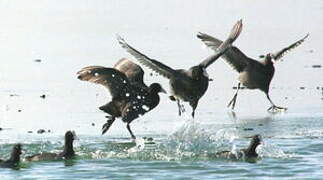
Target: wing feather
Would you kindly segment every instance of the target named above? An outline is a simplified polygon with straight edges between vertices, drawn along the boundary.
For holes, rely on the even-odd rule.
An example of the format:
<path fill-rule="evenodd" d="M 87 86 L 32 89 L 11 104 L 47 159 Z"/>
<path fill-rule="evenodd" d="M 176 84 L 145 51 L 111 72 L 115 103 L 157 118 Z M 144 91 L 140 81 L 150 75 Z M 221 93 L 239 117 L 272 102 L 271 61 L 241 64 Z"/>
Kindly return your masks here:
<path fill-rule="evenodd" d="M 77 73 L 78 75 L 78 79 L 82 80 L 83 81 L 87 81 L 105 86 L 110 92 L 113 97 L 119 96 L 121 92 L 124 92 L 128 90 L 130 85 L 129 83 L 130 83 L 126 75 L 121 72 L 117 70 L 112 68 L 108 68 L 101 66 L 89 66 L 82 69 Z"/>
<path fill-rule="evenodd" d="M 305 37 L 299 40 L 287 47 L 273 54 L 273 58 L 276 60 L 279 60 L 281 58 L 287 53 L 291 50 L 297 47 L 302 44 L 309 35 L 308 33 Z"/>
<path fill-rule="evenodd" d="M 216 48 L 213 45 L 215 52 L 215 54 L 209 57 L 200 63 L 201 66 L 207 67 L 210 65 L 220 57 L 227 50 L 238 37 L 240 34 L 242 30 L 243 24 L 242 25 L 242 20 L 239 20 L 233 27 L 230 34 L 228 38 Z M 207 35 L 205 35 L 210 39 L 216 39 Z M 210 41 L 204 41 L 209 44 Z M 214 40 L 217 42 L 219 41 Z M 199 38 L 199 35 L 198 36 Z"/>
<path fill-rule="evenodd" d="M 117 39 L 119 43 L 126 51 L 132 55 L 143 65 L 147 67 L 161 75 L 169 79 L 170 78 L 175 75 L 176 71 L 160 62 L 156 60 L 150 58 L 138 51 L 128 44 L 127 43 L 124 39 L 119 36 L 117 36 Z"/>
<path fill-rule="evenodd" d="M 232 46 L 228 48 L 222 56 L 226 61 L 227 63 L 233 67 L 236 71 L 240 72 L 250 63 L 251 59 L 248 57 L 236 47 L 234 46 Z M 223 41 L 222 41 L 205 33 L 201 33 L 201 32 L 196 36 L 200 39 L 201 39 L 204 44 L 215 51 L 217 51 L 219 47 L 220 47 L 222 43 L 224 47 Z M 236 39 L 228 37 L 227 41 L 229 42 L 233 41 Z M 238 36 L 242 29 L 242 26 L 237 30 L 238 34 L 237 32 Z M 235 26 L 232 31 L 235 32 L 236 25 L 237 26 L 239 26 L 239 21 Z M 235 34 L 231 32 L 233 35 Z"/>

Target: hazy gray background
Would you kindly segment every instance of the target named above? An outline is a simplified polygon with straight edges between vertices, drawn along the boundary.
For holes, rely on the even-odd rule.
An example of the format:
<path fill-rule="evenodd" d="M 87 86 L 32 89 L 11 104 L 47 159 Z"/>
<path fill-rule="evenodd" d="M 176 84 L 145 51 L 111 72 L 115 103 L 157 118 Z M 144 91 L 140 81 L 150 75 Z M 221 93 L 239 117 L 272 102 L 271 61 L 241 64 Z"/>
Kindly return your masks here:
<path fill-rule="evenodd" d="M 322 114 L 322 90 L 316 90 L 323 86 L 322 78 L 323 74 L 322 69 L 312 69 L 313 64 L 322 64 L 323 0 L 284 0 L 257 1 L 251 0 L 225 0 L 217 1 L 213 0 L 195 1 L 166 0 L 160 1 L 141 0 L 133 1 L 104 0 L 88 1 L 81 0 L 59 1 L 38 0 L 30 1 L 1 0 L 0 5 L 0 75 L 1 107 L 0 126 L 16 128 L 23 130 L 42 128 L 53 128 L 57 131 L 80 128 L 80 132 L 98 134 L 105 117 L 97 108 L 110 99 L 104 88 L 97 85 L 79 81 L 76 77 L 76 72 L 84 66 L 93 65 L 113 66 L 116 61 L 124 56 L 134 59 L 120 47 L 115 38 L 117 33 L 124 37 L 130 44 L 149 56 L 175 68 L 188 68 L 212 54 L 211 50 L 205 47 L 196 37 L 197 31 L 205 32 L 219 38 L 224 39 L 236 21 L 242 17 L 244 25 L 242 33 L 235 44 L 249 56 L 256 58 L 262 54 L 279 50 L 289 45 L 309 33 L 310 37 L 300 46 L 285 56 L 284 61 L 276 64 L 276 73 L 271 85 L 276 88 L 270 93 L 276 105 L 287 106 L 291 116 Z M 214 79 L 205 95 L 201 100 L 196 115 L 197 119 L 215 123 L 223 123 L 230 120 L 226 114 L 226 105 L 234 93 L 231 87 L 237 85 L 237 75 L 221 58 L 208 69 L 209 74 Z M 133 124 L 136 133 L 143 127 L 142 132 L 153 131 L 168 131 L 173 124 L 182 119 L 178 117 L 176 104 L 168 101 L 167 96 L 163 96 L 161 105 Z M 242 116 L 268 116 L 266 110 L 270 105 L 261 91 L 242 91 L 238 98 L 237 111 Z M 111 129 L 111 133 L 128 134 L 123 124 L 119 122 Z M 147 84 L 155 81 L 162 82 L 168 90 L 168 83 L 161 77 L 153 77 L 146 76 Z M 49 96 L 45 100 L 38 98 L 42 94 Z M 19 97 L 9 97 L 9 94 L 19 94 Z M 155 121 L 160 121 L 160 126 L 156 129 Z M 94 127 L 88 125 L 95 121 L 98 125 Z M 41 63 L 34 62 L 35 59 L 42 59 Z M 302 85 L 306 90 L 299 90 Z M 192 110 L 187 106 L 188 112 Z M 18 108 L 23 111 L 18 113 Z"/>

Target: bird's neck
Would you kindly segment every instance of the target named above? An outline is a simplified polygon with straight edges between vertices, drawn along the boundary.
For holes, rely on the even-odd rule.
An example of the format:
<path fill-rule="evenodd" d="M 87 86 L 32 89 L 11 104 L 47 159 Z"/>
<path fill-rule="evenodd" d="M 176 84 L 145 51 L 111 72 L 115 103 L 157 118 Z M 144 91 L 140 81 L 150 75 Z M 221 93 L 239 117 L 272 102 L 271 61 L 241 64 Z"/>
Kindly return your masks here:
<path fill-rule="evenodd" d="M 14 162 L 15 163 L 20 161 L 20 155 L 16 154 L 17 153 L 12 153 L 10 159 L 7 161 Z"/>
<path fill-rule="evenodd" d="M 66 140 L 65 143 L 63 153 L 64 156 L 73 156 L 75 153 L 73 149 L 73 142 L 71 141 L 67 142 Z"/>
<path fill-rule="evenodd" d="M 149 92 L 149 97 L 146 97 L 146 99 L 150 99 L 152 100 L 148 102 L 151 102 L 149 103 L 150 109 L 154 108 L 155 107 L 159 104 L 160 100 L 160 98 L 158 94 L 158 92 Z"/>
<path fill-rule="evenodd" d="M 255 154 L 256 156 L 257 152 L 256 154 L 256 149 L 258 145 L 254 144 L 250 144 L 248 148 L 245 150 L 246 154 L 251 155 L 251 154 Z"/>

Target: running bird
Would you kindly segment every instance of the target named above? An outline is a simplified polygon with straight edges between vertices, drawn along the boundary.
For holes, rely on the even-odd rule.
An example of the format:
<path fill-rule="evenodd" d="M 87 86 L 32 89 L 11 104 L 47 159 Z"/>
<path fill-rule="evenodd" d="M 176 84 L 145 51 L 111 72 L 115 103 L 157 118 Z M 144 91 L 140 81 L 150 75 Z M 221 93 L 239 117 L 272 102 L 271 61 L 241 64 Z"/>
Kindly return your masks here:
<path fill-rule="evenodd" d="M 75 132 L 73 131 L 67 131 L 65 134 L 65 139 L 64 150 L 58 154 L 56 153 L 43 152 L 38 154 L 32 155 L 25 158 L 28 161 L 50 161 L 55 160 L 72 159 L 75 155 L 75 153 L 73 149 L 73 142 L 76 138 Z"/>
<path fill-rule="evenodd" d="M 20 161 L 20 156 L 22 153 L 21 144 L 17 144 L 13 147 L 10 158 L 7 160 L 1 160 L 0 158 L 0 167 L 9 168 L 13 168 L 17 167 Z"/>
<path fill-rule="evenodd" d="M 136 138 L 131 129 L 130 128 L 130 123 L 137 118 L 155 108 L 159 103 L 160 99 L 158 93 L 162 92 L 165 93 L 167 92 L 162 88 L 160 84 L 156 83 L 151 84 L 148 88 L 143 80 L 144 72 L 140 66 L 127 59 L 123 58 L 117 62 L 113 68 L 108 68 L 101 66 L 90 66 L 84 68 L 78 72 L 78 79 L 95 83 L 100 84 L 104 86 L 109 90 L 112 97 L 112 101 L 100 107 L 99 109 L 111 115 L 112 116 L 105 116 L 108 118 L 107 123 L 104 124 L 102 128 L 102 134 L 106 133 L 114 122 L 116 118 L 121 117 L 123 122 L 127 123 L 127 128 L 133 139 Z"/>
<path fill-rule="evenodd" d="M 200 98 L 203 96 L 207 89 L 209 84 L 209 78 L 206 71 L 206 68 L 219 58 L 226 50 L 236 40 L 240 33 L 242 29 L 242 20 L 239 20 L 234 26 L 227 40 L 219 46 L 215 54 L 209 57 L 196 66 L 194 66 L 187 70 L 181 69 L 174 69 L 156 60 L 152 59 L 145 55 L 140 52 L 128 44 L 127 44 L 125 40 L 119 36 L 118 37 L 119 44 L 129 53 L 135 57 L 142 65 L 146 66 L 161 75 L 168 79 L 170 84 L 172 97 L 171 95 L 170 98 L 172 101 L 176 101 L 179 109 L 179 116 L 185 110 L 179 101 L 189 102 L 189 103 L 193 110 L 192 112 L 192 116 L 194 119 L 195 112 Z"/>
<path fill-rule="evenodd" d="M 258 89 L 262 91 L 266 94 L 267 98 L 271 104 L 271 107 L 268 108 L 268 111 L 286 111 L 288 108 L 276 106 L 270 98 L 269 95 L 269 89 L 270 83 L 274 75 L 275 69 L 273 64 L 284 56 L 287 52 L 303 43 L 309 35 L 308 33 L 305 37 L 299 40 L 287 47 L 275 53 L 268 53 L 263 61 L 259 61 L 249 58 L 236 47 L 233 46 L 229 48 L 222 56 L 230 66 L 239 73 L 239 81 L 237 90 L 234 96 L 230 102 L 229 101 L 228 107 L 231 106 L 232 110 L 234 109 L 239 89 L 241 84 L 249 89 Z M 223 41 L 204 33 L 200 33 L 196 36 L 203 41 L 205 45 L 216 51 Z"/>

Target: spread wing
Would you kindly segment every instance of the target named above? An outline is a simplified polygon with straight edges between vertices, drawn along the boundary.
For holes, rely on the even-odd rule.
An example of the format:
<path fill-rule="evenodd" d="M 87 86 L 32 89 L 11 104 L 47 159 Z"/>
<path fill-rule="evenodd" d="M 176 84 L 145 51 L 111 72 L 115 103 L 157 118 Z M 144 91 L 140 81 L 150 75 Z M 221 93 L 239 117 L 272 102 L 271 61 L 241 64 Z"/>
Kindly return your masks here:
<path fill-rule="evenodd" d="M 148 88 L 147 87 L 143 80 L 144 76 L 144 72 L 142 68 L 141 67 L 130 60 L 126 58 L 122 58 L 115 64 L 114 68 L 125 74 L 130 82 L 133 84 L 136 84 L 142 87 Z"/>
<path fill-rule="evenodd" d="M 202 62 L 199 64 L 204 67 L 208 67 L 210 65 L 215 61 L 231 46 L 232 46 L 232 43 L 237 39 L 240 34 L 242 30 L 243 24 L 242 25 L 242 20 L 239 20 L 234 26 L 231 31 L 230 35 L 229 36 L 224 42 L 220 44 L 218 48 L 215 48 L 215 54 L 209 57 Z M 198 36 L 199 38 L 199 35 Z"/>
<path fill-rule="evenodd" d="M 125 50 L 136 58 L 140 63 L 156 72 L 161 75 L 169 79 L 169 78 L 173 77 L 176 73 L 176 71 L 169 67 L 163 64 L 156 60 L 152 59 L 151 59 L 134 48 L 128 44 L 127 44 L 125 40 L 119 36 L 118 35 L 117 39 L 119 43 Z"/>
<path fill-rule="evenodd" d="M 88 81 L 93 83 L 100 84 L 108 88 L 113 98 L 117 96 L 122 92 L 128 91 L 130 86 L 129 81 L 126 76 L 126 75 L 121 72 L 117 70 L 112 68 L 108 68 L 100 66 L 89 66 L 82 69 L 77 73 L 78 75 L 78 79 L 82 80 L 83 81 Z"/>
<path fill-rule="evenodd" d="M 273 54 L 273 58 L 276 60 L 278 60 L 283 57 L 286 53 L 293 49 L 302 44 L 309 35 L 308 33 L 305 37 L 299 40 L 287 47 Z"/>
<path fill-rule="evenodd" d="M 222 56 L 226 61 L 227 63 L 233 67 L 236 71 L 240 72 L 248 65 L 251 60 L 250 58 L 249 58 L 236 47 L 234 46 L 232 46 L 228 48 Z M 209 47 L 215 51 L 220 47 L 223 42 L 223 41 L 204 33 L 200 33 L 196 36 L 203 41 L 205 45 Z"/>

